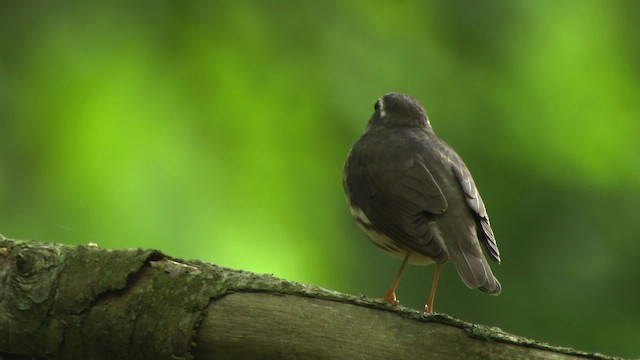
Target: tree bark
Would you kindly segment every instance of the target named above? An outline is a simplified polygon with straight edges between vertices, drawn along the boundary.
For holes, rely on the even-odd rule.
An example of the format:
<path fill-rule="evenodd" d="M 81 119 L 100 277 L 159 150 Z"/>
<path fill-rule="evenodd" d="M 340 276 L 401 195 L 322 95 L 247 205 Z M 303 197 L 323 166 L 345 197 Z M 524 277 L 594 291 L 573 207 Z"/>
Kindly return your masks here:
<path fill-rule="evenodd" d="M 154 250 L 107 250 L 94 245 L 76 246 L 6 239 L 0 239 L 0 359 L 80 359 L 389 359 L 585 359 L 615 359 L 607 356 L 554 346 L 509 334 L 495 328 L 467 323 L 443 314 L 427 315 L 404 307 L 397 308 L 362 297 L 357 297 L 264 275 L 228 269 L 205 263 L 175 259 Z"/>

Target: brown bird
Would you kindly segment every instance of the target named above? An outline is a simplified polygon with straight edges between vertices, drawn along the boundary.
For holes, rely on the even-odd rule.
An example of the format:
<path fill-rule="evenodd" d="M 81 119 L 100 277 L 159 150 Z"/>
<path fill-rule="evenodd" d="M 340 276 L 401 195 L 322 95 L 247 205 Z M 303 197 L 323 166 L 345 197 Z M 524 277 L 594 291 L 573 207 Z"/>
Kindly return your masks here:
<path fill-rule="evenodd" d="M 457 153 L 434 133 L 425 110 L 418 101 L 407 95 L 396 93 L 388 93 L 378 100 L 364 134 L 355 142 L 347 159 L 343 175 L 343 184 L 351 212 L 358 225 L 374 244 L 396 257 L 403 259 L 400 269 L 387 294 L 382 299 L 393 304 L 398 304 L 395 292 L 405 264 L 427 265 L 435 262 L 436 266 L 432 287 L 425 310 L 431 314 L 441 265 L 452 259 L 461 278 L 466 285 L 492 295 L 498 295 L 501 291 L 501 286 L 486 260 L 480 245 L 484 245 L 489 256 L 499 263 L 500 255 L 485 206 L 468 169 Z"/>

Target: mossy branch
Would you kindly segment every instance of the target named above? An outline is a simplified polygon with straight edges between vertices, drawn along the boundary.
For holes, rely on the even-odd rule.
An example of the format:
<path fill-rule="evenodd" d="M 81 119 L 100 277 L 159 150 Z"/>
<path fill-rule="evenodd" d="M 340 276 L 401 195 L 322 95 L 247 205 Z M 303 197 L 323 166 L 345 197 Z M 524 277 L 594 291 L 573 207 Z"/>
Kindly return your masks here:
<path fill-rule="evenodd" d="M 607 356 L 558 347 L 505 333 L 499 329 L 467 323 L 443 314 L 426 315 L 406 308 L 396 308 L 362 297 L 357 297 L 264 275 L 227 269 L 211 264 L 175 259 L 152 249 L 109 250 L 93 245 L 75 246 L 0 238 L 0 358 L 102 359 L 371 359 L 481 359 L 614 359 Z"/>

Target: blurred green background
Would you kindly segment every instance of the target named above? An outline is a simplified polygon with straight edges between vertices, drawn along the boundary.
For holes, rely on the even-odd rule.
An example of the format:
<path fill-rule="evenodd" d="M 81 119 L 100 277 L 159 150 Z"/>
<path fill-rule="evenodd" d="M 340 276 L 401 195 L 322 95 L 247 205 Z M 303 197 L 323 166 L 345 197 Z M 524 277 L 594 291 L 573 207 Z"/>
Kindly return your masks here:
<path fill-rule="evenodd" d="M 354 224 L 343 196 L 341 171 L 350 147 L 364 129 L 376 99 L 390 90 L 409 93 L 423 101 L 436 131 L 462 155 L 473 174 L 489 210 L 504 262 L 493 267 L 504 288 L 498 298 L 465 288 L 452 265 L 445 265 L 436 300 L 436 311 L 555 344 L 622 356 L 639 356 L 640 226 L 638 207 L 640 200 L 640 45 L 637 22 L 640 17 L 640 2 L 575 0 L 439 1 L 142 1 L 138 2 L 2 1 L 0 9 L 0 232 L 8 237 L 77 244 L 93 242 L 108 248 L 153 247 L 177 257 L 192 258 L 372 297 L 383 295 L 400 263 L 371 244 Z M 431 285 L 433 267 L 409 267 L 397 292 L 403 304 L 421 310 Z"/>

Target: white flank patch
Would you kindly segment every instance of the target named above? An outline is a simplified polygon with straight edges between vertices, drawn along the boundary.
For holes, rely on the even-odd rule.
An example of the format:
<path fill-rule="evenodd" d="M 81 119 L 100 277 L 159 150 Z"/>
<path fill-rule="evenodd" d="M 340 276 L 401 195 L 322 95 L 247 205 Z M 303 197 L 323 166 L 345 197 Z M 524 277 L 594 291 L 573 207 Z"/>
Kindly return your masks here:
<path fill-rule="evenodd" d="M 372 222 L 360 208 L 350 206 L 350 210 L 354 218 L 358 219 L 363 222 L 356 221 L 357 225 L 374 244 L 386 251 L 394 257 L 402 259 L 406 256 L 407 251 L 400 246 L 394 241 L 384 234 L 376 231 L 373 228 Z M 416 252 L 413 252 L 408 262 L 415 265 L 428 265 L 433 263 L 432 259 Z"/>
<path fill-rule="evenodd" d="M 350 211 L 354 218 L 358 218 L 362 220 L 367 226 L 372 226 L 371 222 L 366 215 L 361 209 L 356 207 L 350 206 Z"/>

